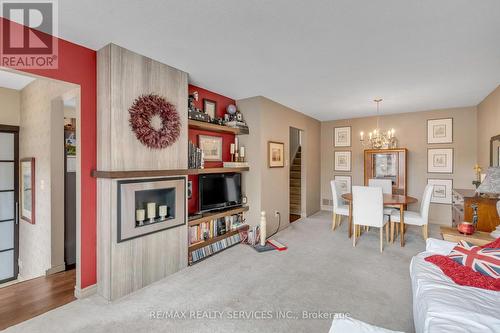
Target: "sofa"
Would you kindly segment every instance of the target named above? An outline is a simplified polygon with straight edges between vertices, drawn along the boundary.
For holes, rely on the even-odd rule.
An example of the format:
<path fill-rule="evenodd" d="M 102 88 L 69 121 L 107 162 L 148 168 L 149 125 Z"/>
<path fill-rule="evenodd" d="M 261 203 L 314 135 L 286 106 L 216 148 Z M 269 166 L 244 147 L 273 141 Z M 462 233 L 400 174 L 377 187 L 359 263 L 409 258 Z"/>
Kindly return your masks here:
<path fill-rule="evenodd" d="M 469 332 L 494 333 L 500 332 L 500 292 L 458 285 L 443 273 L 439 267 L 424 260 L 428 256 L 437 254 L 448 255 L 456 244 L 451 242 L 429 238 L 426 245 L 426 251 L 413 257 L 410 266 L 410 273 L 412 285 L 413 301 L 413 313 L 416 333 Z"/>

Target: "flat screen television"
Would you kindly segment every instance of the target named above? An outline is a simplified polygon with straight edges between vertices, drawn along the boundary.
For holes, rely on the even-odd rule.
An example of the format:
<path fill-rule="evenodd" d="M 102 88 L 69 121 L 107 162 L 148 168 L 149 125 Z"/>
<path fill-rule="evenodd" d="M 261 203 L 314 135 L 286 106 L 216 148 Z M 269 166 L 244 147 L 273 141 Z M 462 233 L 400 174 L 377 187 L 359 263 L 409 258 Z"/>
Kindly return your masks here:
<path fill-rule="evenodd" d="M 241 180 L 241 174 L 237 173 L 223 173 L 221 174 L 205 174 L 199 176 L 199 194 L 200 212 L 204 212 L 238 206 L 242 205 Z"/>

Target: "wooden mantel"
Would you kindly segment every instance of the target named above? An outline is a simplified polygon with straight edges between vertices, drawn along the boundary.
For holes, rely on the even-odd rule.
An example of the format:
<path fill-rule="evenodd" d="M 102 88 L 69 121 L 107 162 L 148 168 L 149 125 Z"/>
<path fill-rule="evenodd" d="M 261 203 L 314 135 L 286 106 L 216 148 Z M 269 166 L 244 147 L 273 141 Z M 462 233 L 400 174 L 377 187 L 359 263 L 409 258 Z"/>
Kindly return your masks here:
<path fill-rule="evenodd" d="M 243 167 L 241 168 L 216 168 L 194 169 L 183 169 L 161 170 L 148 170 L 140 171 L 142 170 L 132 171 L 105 171 L 93 170 L 91 175 L 95 178 L 114 179 L 136 178 L 153 177 L 175 176 L 184 175 L 195 175 L 217 173 L 227 173 L 248 171 L 250 167 Z"/>

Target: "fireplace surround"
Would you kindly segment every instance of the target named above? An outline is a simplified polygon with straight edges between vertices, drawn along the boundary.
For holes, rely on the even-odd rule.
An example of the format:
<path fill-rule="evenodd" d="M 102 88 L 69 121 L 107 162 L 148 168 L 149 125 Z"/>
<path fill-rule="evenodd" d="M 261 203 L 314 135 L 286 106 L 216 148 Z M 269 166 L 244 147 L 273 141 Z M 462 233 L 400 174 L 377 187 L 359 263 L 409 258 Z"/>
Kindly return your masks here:
<path fill-rule="evenodd" d="M 123 180 L 117 181 L 117 242 L 119 243 L 168 229 L 178 227 L 186 224 L 186 177 L 169 177 L 166 178 Z M 142 211 L 143 218 L 138 220 L 137 216 L 137 211 Z M 161 211 L 166 205 L 166 213 Z"/>

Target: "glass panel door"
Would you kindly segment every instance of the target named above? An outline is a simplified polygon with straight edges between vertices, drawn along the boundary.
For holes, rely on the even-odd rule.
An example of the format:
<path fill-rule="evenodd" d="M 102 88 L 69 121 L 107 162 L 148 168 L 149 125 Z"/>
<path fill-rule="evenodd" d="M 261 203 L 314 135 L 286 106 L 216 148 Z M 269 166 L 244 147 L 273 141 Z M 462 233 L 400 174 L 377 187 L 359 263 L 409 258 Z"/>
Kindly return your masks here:
<path fill-rule="evenodd" d="M 15 279 L 17 274 L 17 232 L 18 228 L 17 211 L 17 178 L 16 174 L 17 166 L 17 133 L 11 132 L 1 132 L 0 128 L 0 283 Z"/>

